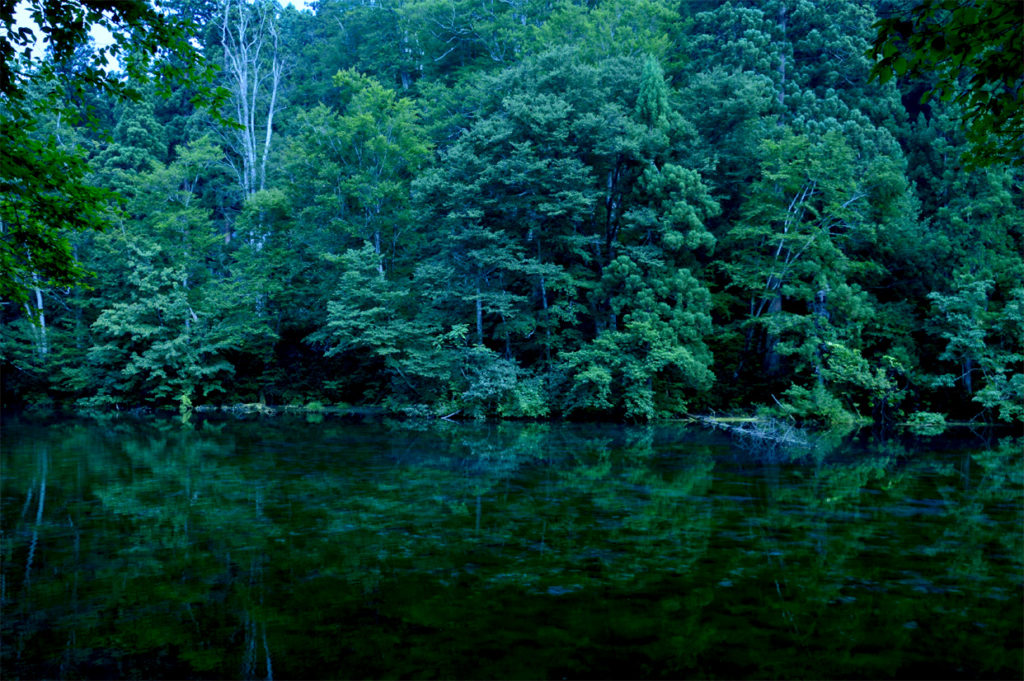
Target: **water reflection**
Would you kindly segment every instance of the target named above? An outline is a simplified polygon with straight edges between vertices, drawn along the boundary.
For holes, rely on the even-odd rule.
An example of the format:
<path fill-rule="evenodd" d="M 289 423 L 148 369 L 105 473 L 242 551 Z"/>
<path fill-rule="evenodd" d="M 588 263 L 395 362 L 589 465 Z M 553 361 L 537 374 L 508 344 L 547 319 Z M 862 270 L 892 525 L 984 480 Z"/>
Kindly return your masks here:
<path fill-rule="evenodd" d="M 1010 441 L 971 451 L 912 453 L 896 441 L 858 448 L 832 446 L 787 457 L 751 454 L 717 435 L 675 427 L 507 425 L 310 424 L 279 419 L 261 422 L 55 424 L 3 424 L 2 649 L 4 678 L 75 677 L 251 678 L 428 677 L 950 677 L 1022 675 L 1022 443 Z"/>

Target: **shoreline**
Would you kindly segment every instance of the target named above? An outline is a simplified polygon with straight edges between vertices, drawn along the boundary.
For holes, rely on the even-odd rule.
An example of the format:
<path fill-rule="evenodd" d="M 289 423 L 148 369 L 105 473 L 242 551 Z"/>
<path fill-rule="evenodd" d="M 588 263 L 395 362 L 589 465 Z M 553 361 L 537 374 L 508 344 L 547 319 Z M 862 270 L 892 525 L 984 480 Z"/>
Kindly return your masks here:
<path fill-rule="evenodd" d="M 830 426 L 811 423 L 800 423 L 769 416 L 747 415 L 688 414 L 636 423 L 612 419 L 577 419 L 555 418 L 530 419 L 491 418 L 483 419 L 459 418 L 458 413 L 429 417 L 372 406 L 331 406 L 313 402 L 305 405 L 268 405 L 261 403 L 240 403 L 224 405 L 201 405 L 183 410 L 143 406 L 106 410 L 28 405 L 10 408 L 0 406 L 0 413 L 5 416 L 16 415 L 43 416 L 52 415 L 89 418 L 150 417 L 177 418 L 187 422 L 192 416 L 278 417 L 287 416 L 326 417 L 360 421 L 379 419 L 426 422 L 443 421 L 454 423 L 536 423 L 559 424 L 588 423 L 595 424 L 642 425 L 691 424 L 750 437 L 789 440 L 794 432 L 808 437 L 841 430 L 850 432 L 873 426 L 872 421 L 864 419 Z M 1016 435 L 1024 436 L 1017 423 L 952 420 L 924 424 L 905 419 L 889 424 L 885 427 L 908 430 L 920 435 L 938 435 L 952 428 L 1017 428 Z"/>

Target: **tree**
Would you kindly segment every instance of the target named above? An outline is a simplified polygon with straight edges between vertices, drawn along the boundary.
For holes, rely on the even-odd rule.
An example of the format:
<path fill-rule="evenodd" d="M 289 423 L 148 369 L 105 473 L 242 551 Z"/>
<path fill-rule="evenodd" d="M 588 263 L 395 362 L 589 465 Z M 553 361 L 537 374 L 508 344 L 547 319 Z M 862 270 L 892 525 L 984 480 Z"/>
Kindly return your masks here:
<path fill-rule="evenodd" d="M 921 102 L 937 97 L 944 101 L 952 100 L 961 105 L 963 124 L 971 146 L 964 158 L 970 166 L 983 166 L 998 163 L 1024 165 L 1024 55 L 1024 5 L 1018 0 L 919 0 L 908 10 L 889 14 L 876 23 L 877 33 L 868 55 L 877 60 L 871 75 L 884 83 L 894 76 L 924 80 L 927 84 Z"/>
<path fill-rule="evenodd" d="M 285 401 L 344 400 L 432 414 L 648 419 L 703 408 L 748 410 L 753 402 L 803 420 L 898 419 L 903 404 L 960 417 L 1016 418 L 1020 391 L 1021 169 L 1005 164 L 966 172 L 958 157 L 976 139 L 959 125 L 967 91 L 1017 96 L 1006 54 L 1017 48 L 1017 12 L 1003 0 L 916 0 L 898 14 L 889 0 L 321 0 L 300 9 L 278 0 L 162 0 L 155 10 L 176 26 L 203 25 L 195 50 L 224 68 L 217 82 L 226 97 L 208 114 L 189 103 L 204 85 L 174 82 L 171 100 L 156 99 L 168 81 L 152 82 L 165 56 L 184 70 L 188 58 L 123 48 L 118 55 L 138 79 L 95 73 L 96 56 L 77 23 L 128 21 L 120 10 L 89 16 L 101 0 L 27 0 L 24 4 L 81 38 L 65 56 L 34 59 L 19 46 L 12 58 L 11 94 L 0 103 L 0 284 L 5 396 L 25 401 L 99 394 L 127 402 L 202 398 L 203 387 Z M 871 55 L 876 7 L 887 19 L 920 18 L 895 52 L 883 45 L 880 60 L 903 73 L 882 84 Z M 914 70 L 902 49 L 931 35 L 915 52 L 953 66 L 950 101 L 940 98 L 944 75 Z M 976 49 L 950 26 L 1006 32 Z M 84 269 L 93 271 L 88 294 L 71 287 Z M 925 107 L 917 103 L 922 88 L 936 91 Z M 1004 70 L 999 83 L 971 79 Z"/>
<path fill-rule="evenodd" d="M 113 197 L 109 192 L 94 186 L 86 180 L 88 167 L 80 151 L 64 148 L 52 137 L 40 139 L 35 136 L 36 123 L 22 111 L 0 120 L 0 297 L 7 300 L 24 301 L 31 287 L 75 285 L 85 273 L 74 258 L 64 230 L 82 230 L 98 228 L 104 224 L 104 206 Z"/>
<path fill-rule="evenodd" d="M 732 287 L 746 296 L 744 359 L 736 370 L 738 375 L 748 374 L 776 382 L 772 389 L 785 389 L 788 382 L 800 389 L 792 397 L 813 415 L 842 419 L 844 411 L 857 412 L 858 391 L 887 394 L 885 382 L 863 357 L 862 330 L 872 317 L 872 300 L 860 284 L 869 265 L 861 262 L 859 252 L 873 242 L 874 223 L 894 198 L 876 187 L 885 181 L 886 165 L 876 165 L 861 176 L 853 150 L 839 133 L 831 131 L 818 138 L 796 135 L 786 129 L 778 140 L 764 140 L 762 172 L 743 210 L 743 220 L 731 228 L 723 240 L 729 258 L 720 264 L 730 278 Z M 833 395 L 826 404 L 823 395 L 832 389 L 847 402 L 841 407 Z M 814 389 L 820 399 L 806 399 L 805 391 Z M 884 365 L 882 357 L 874 357 L 874 362 Z"/>
<path fill-rule="evenodd" d="M 399 96 L 372 78 L 350 70 L 336 73 L 334 81 L 340 91 L 339 114 L 323 105 L 297 115 L 297 128 L 286 154 L 285 171 L 295 180 L 291 190 L 305 220 L 311 224 L 329 228 L 333 243 L 324 243 L 323 247 L 336 252 L 347 246 L 360 247 L 365 241 L 373 244 L 383 271 L 394 264 L 400 243 L 411 222 L 409 183 L 428 159 L 430 148 L 419 122 L 419 110 L 411 99 Z"/>
<path fill-rule="evenodd" d="M 91 328 L 94 336 L 84 369 L 66 370 L 80 391 L 93 386 L 94 390 L 84 402 L 94 406 L 142 399 L 150 403 L 191 405 L 226 389 L 225 381 L 235 370 L 227 355 L 243 350 L 257 353 L 274 335 L 264 320 L 252 314 L 251 288 L 248 282 L 219 273 L 224 242 L 213 225 L 209 211 L 200 205 L 196 194 L 199 179 L 214 173 L 222 151 L 204 138 L 186 148 L 171 165 L 154 163 L 149 173 L 139 176 L 120 228 L 101 234 L 96 255 L 108 260 L 123 258 L 101 281 L 99 293 L 106 298 Z"/>
<path fill-rule="evenodd" d="M 561 355 L 562 365 L 571 378 L 565 406 L 567 412 L 598 413 L 605 412 L 620 413 L 632 420 L 648 420 L 685 411 L 690 397 L 710 389 L 714 377 L 710 370 L 712 359 L 704 340 L 711 329 L 710 298 L 707 288 L 686 269 L 675 270 L 656 260 L 640 264 L 633 258 L 622 254 L 606 268 L 600 287 L 612 287 L 615 292 L 610 299 L 611 311 L 620 319 L 614 327 L 601 331 L 593 341 Z"/>
<path fill-rule="evenodd" d="M 229 146 L 233 152 L 229 159 L 237 177 L 244 200 L 267 188 L 267 165 L 273 139 L 274 119 L 280 108 L 279 96 L 284 68 L 280 51 L 280 34 L 278 26 L 278 6 L 269 0 L 260 0 L 251 4 L 245 0 L 224 0 L 219 16 L 220 40 L 223 57 L 223 70 L 227 77 L 233 130 L 228 133 Z"/>
<path fill-rule="evenodd" d="M 203 72 L 202 54 L 189 42 L 194 27 L 145 0 L 125 0 L 114 3 L 103 0 L 31 0 L 26 3 L 0 2 L 0 188 L 0 298 L 24 301 L 30 284 L 73 285 L 85 274 L 72 254 L 65 230 L 84 230 L 104 226 L 103 207 L 112 198 L 86 181 L 87 167 L 79 152 L 62 146 L 57 139 L 38 135 L 36 120 L 40 114 L 56 110 L 72 121 L 87 113 L 76 109 L 72 102 L 88 90 L 101 91 L 117 99 L 139 99 L 139 85 L 152 79 L 164 87 L 185 73 L 196 75 Z M 91 28 L 95 26 L 106 28 L 115 38 L 110 46 L 93 50 L 72 69 L 63 68 L 87 47 Z M 27 9 L 36 27 L 19 26 L 15 21 L 15 7 Z M 108 71 L 106 60 L 119 57 L 127 78 Z M 50 50 L 46 59 L 39 58 L 35 51 L 40 37 Z"/>
<path fill-rule="evenodd" d="M 680 49 L 679 34 L 686 25 L 680 19 L 678 9 L 679 3 L 671 0 L 617 0 L 583 3 L 570 0 L 553 3 L 551 16 L 533 29 L 530 44 L 533 53 L 543 53 L 559 45 L 574 44 L 583 57 L 593 61 L 614 56 L 640 57 L 650 54 L 665 63 L 671 54 Z"/>
<path fill-rule="evenodd" d="M 946 198 L 941 207 L 930 217 L 930 242 L 922 254 L 927 270 L 922 278 L 929 288 L 921 301 L 928 334 L 918 342 L 936 360 L 923 367 L 917 379 L 922 386 L 937 389 L 934 399 L 939 409 L 973 417 L 970 402 L 981 404 L 990 415 L 998 413 L 1003 420 L 1019 419 L 1021 361 L 1020 282 L 1024 274 L 1024 232 L 1021 228 L 1024 210 L 1020 197 L 1020 170 L 997 166 L 952 174 L 938 185 Z"/>
<path fill-rule="evenodd" d="M 466 324 L 473 344 L 538 372 L 552 387 L 572 395 L 563 408 L 593 413 L 624 413 L 641 420 L 679 409 L 688 396 L 708 387 L 710 356 L 702 340 L 709 327 L 707 292 L 695 274 L 714 243 L 703 222 L 717 211 L 698 171 L 682 160 L 693 129 L 674 111 L 662 69 L 655 57 L 611 57 L 589 64 L 582 52 L 563 48 L 532 57 L 499 73 L 482 78 L 480 115 L 442 155 L 442 162 L 417 181 L 418 198 L 430 223 L 442 227 L 431 247 L 430 270 L 423 266 L 418 272 L 438 279 L 422 283 L 431 313 Z M 588 377 L 609 376 L 606 387 L 591 388 Z"/>

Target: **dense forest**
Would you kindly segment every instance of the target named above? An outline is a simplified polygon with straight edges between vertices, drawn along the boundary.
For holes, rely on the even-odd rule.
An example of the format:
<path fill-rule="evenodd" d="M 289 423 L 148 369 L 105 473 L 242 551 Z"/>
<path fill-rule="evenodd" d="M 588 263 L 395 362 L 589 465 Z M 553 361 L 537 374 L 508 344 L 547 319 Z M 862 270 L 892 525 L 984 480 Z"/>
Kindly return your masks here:
<path fill-rule="evenodd" d="M 124 74 L 105 80 L 84 37 L 42 57 L 18 56 L 7 42 L 3 78 L 0 184 L 3 403 L 101 409 L 230 405 L 365 405 L 421 416 L 653 420 L 690 413 L 762 413 L 820 424 L 950 419 L 1024 421 L 1024 170 L 1021 163 L 1021 2 L 918 3 L 848 0 L 321 0 L 304 9 L 265 0 L 167 0 L 165 9 L 195 34 L 155 68 L 144 57 L 159 54 L 159 30 L 117 52 Z M 1001 71 L 987 55 L 1015 63 Z"/>

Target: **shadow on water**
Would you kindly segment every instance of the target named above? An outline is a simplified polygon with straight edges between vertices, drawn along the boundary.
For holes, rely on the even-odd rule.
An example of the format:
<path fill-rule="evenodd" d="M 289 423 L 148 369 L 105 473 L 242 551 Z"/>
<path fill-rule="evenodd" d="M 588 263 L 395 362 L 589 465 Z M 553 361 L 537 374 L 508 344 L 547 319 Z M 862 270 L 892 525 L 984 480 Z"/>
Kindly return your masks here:
<path fill-rule="evenodd" d="M 1022 674 L 1022 495 L 1021 440 L 1003 439 L 985 446 L 938 440 L 836 441 L 799 456 L 762 456 L 720 434 L 679 426 L 497 425 L 307 422 L 280 418 L 271 420 L 117 421 L 106 423 L 5 421 L 3 433 L 0 653 L 4 678 L 676 678 L 681 677 L 1020 678 Z"/>

